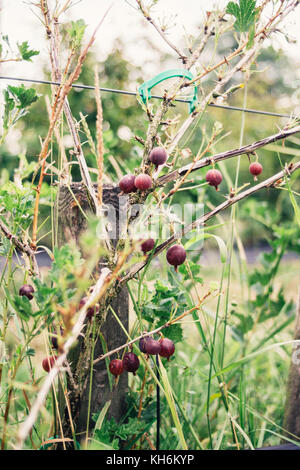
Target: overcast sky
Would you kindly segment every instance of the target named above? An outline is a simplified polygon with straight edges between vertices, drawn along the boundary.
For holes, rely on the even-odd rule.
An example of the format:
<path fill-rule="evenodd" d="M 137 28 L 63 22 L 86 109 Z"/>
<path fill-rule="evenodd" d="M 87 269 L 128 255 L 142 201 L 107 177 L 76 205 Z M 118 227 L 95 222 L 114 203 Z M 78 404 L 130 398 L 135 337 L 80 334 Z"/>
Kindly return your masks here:
<path fill-rule="evenodd" d="M 147 36 L 163 52 L 172 52 L 159 36 L 152 26 L 145 21 L 135 7 L 135 0 L 81 0 L 75 4 L 70 12 L 60 19 L 64 21 L 82 18 L 89 26 L 86 34 L 91 33 L 108 6 L 113 5 L 103 25 L 99 31 L 93 48 L 100 60 L 108 54 L 119 40 L 123 41 L 127 58 L 136 65 L 142 65 L 146 63 L 145 70 L 145 79 L 161 71 L 159 61 L 152 59 L 155 55 L 149 46 L 147 47 L 140 37 Z M 1 67 L 1 74 L 15 74 L 22 76 L 34 77 L 39 71 L 40 64 L 48 60 L 47 43 L 42 25 L 33 12 L 38 10 L 30 5 L 30 0 L 0 0 L 1 10 L 1 33 L 8 34 L 12 43 L 28 40 L 31 46 L 41 51 L 40 56 L 34 57 L 32 63 L 21 63 L 7 64 Z M 226 4 L 228 0 L 160 0 L 155 10 L 156 18 L 171 17 L 174 27 L 168 32 L 170 40 L 179 45 L 183 44 L 184 36 L 187 32 L 192 34 L 197 31 L 197 26 L 205 14 L 205 10 L 211 10 L 215 4 L 220 6 Z M 295 61 L 295 67 L 300 65 L 299 45 L 300 41 L 300 6 L 290 18 L 287 27 L 290 35 L 297 38 L 297 44 L 289 44 L 278 34 L 275 40 L 275 47 L 283 47 L 287 54 L 292 55 Z M 174 52 L 174 63 L 170 66 L 175 66 L 179 63 Z M 49 4 L 54 6 L 54 0 L 49 0 Z"/>

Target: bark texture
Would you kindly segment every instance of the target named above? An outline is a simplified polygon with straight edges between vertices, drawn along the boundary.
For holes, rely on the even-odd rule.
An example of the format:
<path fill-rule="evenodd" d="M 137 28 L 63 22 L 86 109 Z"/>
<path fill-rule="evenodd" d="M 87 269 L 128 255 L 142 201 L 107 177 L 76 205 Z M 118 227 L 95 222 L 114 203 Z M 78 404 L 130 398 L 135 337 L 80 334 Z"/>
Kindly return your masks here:
<path fill-rule="evenodd" d="M 74 183 L 69 186 L 64 185 L 60 186 L 57 198 L 58 228 L 58 242 L 60 246 L 72 240 L 78 243 L 80 236 L 86 228 L 86 219 L 83 213 L 94 210 L 92 203 L 89 199 L 84 185 L 80 183 Z M 68 377 L 68 389 L 73 421 L 79 441 L 87 427 L 87 414 L 89 399 L 89 385 L 90 351 L 88 343 L 85 338 L 80 338 L 77 346 L 73 348 L 68 357 L 73 375 L 80 388 L 84 387 L 83 393 L 78 393 Z M 127 409 L 125 401 L 128 385 L 128 374 L 124 372 L 120 377 L 118 385 L 111 392 L 105 360 L 99 362 L 94 366 L 93 373 L 91 399 L 91 410 L 89 426 L 91 430 L 94 424 L 91 418 L 93 413 L 99 412 L 107 401 L 111 399 L 111 405 L 107 413 L 108 418 L 113 417 L 118 421 Z M 119 198 L 120 188 L 106 185 L 103 189 L 103 205 L 112 205 L 115 209 L 116 218 L 110 216 L 108 210 L 108 221 L 110 225 L 110 231 L 112 250 L 116 247 L 119 236 L 119 200 L 124 202 L 124 198 Z M 106 318 L 101 327 L 101 331 L 109 351 L 125 343 L 127 338 L 114 316 L 106 304 Z M 128 328 L 128 292 L 125 285 L 118 292 L 110 304 L 127 330 Z M 71 428 L 67 408 L 65 411 L 64 434 L 71 435 Z M 94 357 L 100 356 L 103 352 L 101 341 L 99 337 L 96 342 Z M 112 236 L 116 229 L 116 237 Z M 101 268 L 101 260 L 98 267 Z M 86 373 L 82 370 L 86 368 Z"/>
<path fill-rule="evenodd" d="M 295 439 L 295 435 L 300 442 L 300 345 L 298 344 L 294 347 L 293 351 L 288 380 L 287 388 L 285 412 L 283 426 L 286 431 L 286 436 L 291 439 Z M 299 290 L 298 305 L 296 318 L 295 333 L 294 339 L 300 340 L 300 288 Z"/>

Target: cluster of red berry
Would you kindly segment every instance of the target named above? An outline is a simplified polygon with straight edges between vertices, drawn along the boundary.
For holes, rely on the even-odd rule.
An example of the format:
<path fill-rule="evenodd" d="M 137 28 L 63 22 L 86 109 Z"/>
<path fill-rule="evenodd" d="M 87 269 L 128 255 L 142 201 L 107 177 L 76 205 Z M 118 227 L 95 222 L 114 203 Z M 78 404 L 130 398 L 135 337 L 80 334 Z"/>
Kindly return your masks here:
<path fill-rule="evenodd" d="M 144 191 L 151 188 L 152 184 L 152 178 L 147 174 L 142 173 L 137 176 L 131 175 L 127 175 L 122 178 L 119 183 L 119 186 L 122 191 L 127 194 L 134 192 L 138 189 Z M 155 147 L 150 153 L 149 157 L 150 161 L 154 164 L 156 169 L 161 165 L 165 163 L 167 159 L 167 154 L 166 150 L 162 147 Z M 206 180 L 210 186 L 214 186 L 218 191 L 218 187 L 222 181 L 223 177 L 220 171 L 215 169 L 212 169 L 207 172 L 206 176 Z M 254 176 L 255 181 L 258 175 L 262 172 L 263 168 L 261 164 L 257 161 L 250 164 L 249 169 L 250 173 Z"/>
<path fill-rule="evenodd" d="M 122 191 L 127 194 L 134 192 L 138 189 L 143 191 L 151 188 L 152 184 L 152 180 L 150 176 L 146 174 L 142 173 L 137 176 L 131 175 L 127 175 L 122 178 L 119 183 L 119 186 Z M 176 271 L 179 265 L 183 264 L 186 258 L 186 253 L 184 249 L 181 245 L 173 245 L 167 252 L 167 260 L 170 264 L 174 266 Z M 150 153 L 149 158 L 151 162 L 155 165 L 155 168 L 165 163 L 167 159 L 167 153 L 163 147 L 155 147 Z M 145 256 L 148 252 L 152 251 L 155 245 L 155 241 L 151 238 L 143 241 L 141 245 L 141 249 Z"/>
<path fill-rule="evenodd" d="M 127 175 L 122 178 L 119 183 L 120 189 L 126 194 L 139 190 L 144 191 L 150 189 L 152 185 L 152 179 L 148 174 L 142 173 L 137 176 L 131 175 Z M 163 147 L 155 147 L 151 152 L 149 156 L 150 161 L 155 165 L 155 168 L 165 163 L 167 159 L 167 153 Z"/>
<path fill-rule="evenodd" d="M 152 178 L 147 174 L 142 173 L 137 176 L 131 175 L 127 175 L 122 178 L 119 183 L 119 186 L 122 191 L 127 194 L 137 191 L 138 189 L 143 191 L 151 188 L 152 184 Z M 181 245 L 173 245 L 167 252 L 167 259 L 168 263 L 174 266 L 176 271 L 178 266 L 184 263 L 186 257 L 186 253 L 184 249 Z M 150 152 L 149 159 L 155 166 L 155 168 L 165 163 L 167 159 L 167 153 L 163 147 L 156 147 Z M 210 186 L 214 186 L 217 191 L 218 187 L 223 179 L 222 173 L 218 170 L 212 169 L 206 173 L 206 180 Z M 152 251 L 155 245 L 155 241 L 151 238 L 143 241 L 141 245 L 141 249 L 145 256 L 148 252 Z M 262 172 L 263 168 L 259 162 L 254 162 L 250 164 L 249 170 L 256 180 L 258 175 Z"/>
<path fill-rule="evenodd" d="M 159 355 L 168 359 L 174 354 L 175 350 L 175 346 L 173 341 L 167 338 L 162 338 L 158 341 L 153 339 L 152 337 L 148 336 L 149 337 L 144 337 L 139 341 L 139 345 L 140 351 L 146 354 L 151 355 Z M 119 359 L 114 359 L 110 361 L 109 368 L 110 372 L 115 376 L 121 375 L 123 371 L 131 372 L 135 375 L 139 367 L 140 363 L 138 356 L 132 352 L 128 352 L 124 354 L 123 360 Z"/>

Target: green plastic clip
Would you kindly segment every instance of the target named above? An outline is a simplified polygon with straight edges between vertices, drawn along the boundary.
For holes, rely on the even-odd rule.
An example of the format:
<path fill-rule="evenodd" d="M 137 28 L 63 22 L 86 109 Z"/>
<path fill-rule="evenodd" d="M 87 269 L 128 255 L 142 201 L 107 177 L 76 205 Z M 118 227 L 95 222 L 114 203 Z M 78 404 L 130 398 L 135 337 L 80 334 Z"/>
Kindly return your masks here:
<path fill-rule="evenodd" d="M 147 100 L 151 100 L 151 90 L 154 86 L 167 79 L 175 77 L 184 77 L 190 80 L 194 78 L 191 72 L 187 70 L 183 69 L 171 69 L 173 70 L 168 70 L 157 75 L 151 79 L 143 83 L 138 89 L 138 91 L 141 96 L 143 103 L 146 104 Z M 197 93 L 197 87 L 194 88 L 194 93 L 189 102 L 189 113 L 191 114 L 195 109 L 198 102 Z"/>

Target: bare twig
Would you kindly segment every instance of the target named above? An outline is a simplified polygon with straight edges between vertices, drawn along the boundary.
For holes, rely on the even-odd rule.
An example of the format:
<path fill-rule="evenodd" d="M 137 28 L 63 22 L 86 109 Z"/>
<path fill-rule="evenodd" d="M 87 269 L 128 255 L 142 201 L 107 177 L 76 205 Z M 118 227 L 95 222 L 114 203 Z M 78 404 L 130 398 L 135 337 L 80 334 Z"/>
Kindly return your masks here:
<path fill-rule="evenodd" d="M 97 108 L 96 132 L 97 136 L 97 154 L 98 176 L 98 190 L 97 194 L 98 200 L 98 207 L 99 211 L 101 211 L 103 195 L 103 160 L 104 156 L 103 135 L 103 130 L 102 126 L 103 122 L 103 114 L 99 84 L 99 79 L 97 70 L 97 66 L 95 69 L 95 92 Z"/>
<path fill-rule="evenodd" d="M 155 28 L 158 33 L 162 38 L 168 45 L 168 46 L 176 52 L 183 64 L 186 64 L 187 60 L 187 56 L 176 46 L 169 40 L 166 34 L 150 15 L 150 14 L 141 0 L 136 0 L 141 12 L 147 21 Z"/>

